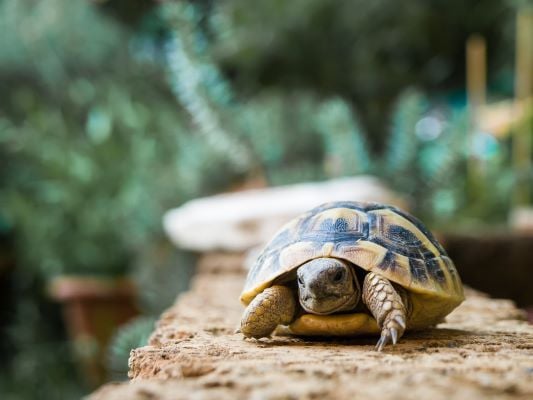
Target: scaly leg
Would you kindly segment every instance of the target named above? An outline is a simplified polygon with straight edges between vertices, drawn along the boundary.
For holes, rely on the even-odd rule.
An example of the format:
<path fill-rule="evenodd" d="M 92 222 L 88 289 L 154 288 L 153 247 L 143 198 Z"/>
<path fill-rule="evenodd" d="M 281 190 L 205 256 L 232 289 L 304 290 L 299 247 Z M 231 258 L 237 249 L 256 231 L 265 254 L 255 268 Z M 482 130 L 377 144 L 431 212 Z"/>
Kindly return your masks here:
<path fill-rule="evenodd" d="M 384 346 L 390 342 L 394 345 L 403 334 L 405 329 L 408 316 L 409 303 L 409 299 L 405 292 L 401 292 L 393 287 L 389 280 L 373 272 L 369 272 L 364 279 L 362 298 L 364 302 L 376 320 L 381 330 L 381 336 L 376 346 L 377 351 L 381 351 Z"/>
<path fill-rule="evenodd" d="M 251 337 L 255 338 L 268 337 L 279 324 L 288 324 L 293 320 L 296 308 L 296 303 L 293 292 L 286 286 L 276 285 L 266 289 L 261 293 L 255 297 L 245 310 L 242 317 L 240 331 L 245 337 Z"/>

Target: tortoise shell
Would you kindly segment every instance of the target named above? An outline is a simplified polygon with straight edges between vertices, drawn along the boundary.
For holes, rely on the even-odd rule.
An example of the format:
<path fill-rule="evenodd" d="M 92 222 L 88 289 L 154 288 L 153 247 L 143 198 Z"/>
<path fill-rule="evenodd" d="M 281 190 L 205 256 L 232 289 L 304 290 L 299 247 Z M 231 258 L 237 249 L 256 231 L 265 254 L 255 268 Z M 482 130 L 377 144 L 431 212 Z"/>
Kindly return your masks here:
<path fill-rule="evenodd" d="M 409 214 L 390 205 L 346 201 L 327 203 L 312 209 L 283 226 L 263 250 L 249 272 L 240 299 L 247 306 L 255 296 L 274 283 L 280 283 L 294 278 L 296 269 L 303 264 L 318 257 L 332 257 L 345 260 L 367 271 L 372 271 L 407 289 L 410 294 L 413 308 L 410 323 L 411 328 L 425 327 L 441 322 L 446 315 L 464 300 L 462 283 L 453 263 L 437 240 L 421 222 Z"/>

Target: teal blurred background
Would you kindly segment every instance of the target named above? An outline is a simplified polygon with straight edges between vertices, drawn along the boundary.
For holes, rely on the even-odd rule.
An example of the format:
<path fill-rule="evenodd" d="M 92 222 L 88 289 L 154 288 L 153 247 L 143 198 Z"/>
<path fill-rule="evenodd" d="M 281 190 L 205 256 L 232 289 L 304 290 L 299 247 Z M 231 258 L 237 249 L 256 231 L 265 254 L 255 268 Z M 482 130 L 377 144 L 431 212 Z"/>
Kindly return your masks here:
<path fill-rule="evenodd" d="M 513 204 L 513 189 L 518 185 L 530 192 L 533 180 L 530 166 L 517 171 L 512 152 L 513 124 L 502 133 L 473 128 L 466 90 L 465 45 L 471 34 L 479 34 L 487 41 L 488 101 L 510 100 L 515 95 L 515 22 L 517 10 L 530 10 L 531 2 L 502 0 L 468 1 L 453 0 L 359 1 L 297 0 L 288 2 L 231 0 L 179 1 L 125 1 L 0 0 L 0 383 L 1 399 L 52 398 L 78 398 L 106 379 L 126 379 L 128 349 L 144 344 L 157 316 L 184 290 L 194 269 L 196 255 L 173 249 L 162 232 L 162 213 L 193 198 L 240 188 L 252 180 L 277 185 L 363 174 L 374 174 L 413 203 L 412 212 L 437 230 L 475 232 L 486 229 L 505 229 Z M 72 324 L 64 321 L 60 302 L 68 296 L 50 284 L 65 276 L 113 279 L 127 277 L 139 290 L 120 292 L 131 304 L 126 307 L 129 321 L 105 347 L 88 337 L 72 336 Z M 531 127 L 533 119 L 526 113 L 526 125 Z M 520 206 L 532 205 L 522 196 Z M 105 359 L 105 376 L 99 363 Z"/>

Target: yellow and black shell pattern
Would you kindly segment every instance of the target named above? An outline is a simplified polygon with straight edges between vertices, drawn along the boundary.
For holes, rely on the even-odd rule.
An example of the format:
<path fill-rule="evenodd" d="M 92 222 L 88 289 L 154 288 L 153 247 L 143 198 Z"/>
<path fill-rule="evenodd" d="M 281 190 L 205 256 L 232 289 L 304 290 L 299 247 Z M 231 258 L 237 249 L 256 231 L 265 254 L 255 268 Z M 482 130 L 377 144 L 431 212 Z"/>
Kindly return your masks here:
<path fill-rule="evenodd" d="M 255 296 L 271 285 L 281 277 L 287 276 L 301 265 L 315 258 L 330 257 L 346 260 L 367 271 L 373 271 L 408 290 L 411 296 L 413 307 L 412 327 L 425 326 L 439 322 L 452 310 L 464 300 L 462 283 L 453 263 L 437 240 L 419 220 L 405 212 L 393 206 L 376 203 L 366 203 L 346 201 L 326 203 L 313 209 L 294 219 L 281 228 L 264 249 L 249 272 L 240 299 L 243 304 L 248 305 Z"/>

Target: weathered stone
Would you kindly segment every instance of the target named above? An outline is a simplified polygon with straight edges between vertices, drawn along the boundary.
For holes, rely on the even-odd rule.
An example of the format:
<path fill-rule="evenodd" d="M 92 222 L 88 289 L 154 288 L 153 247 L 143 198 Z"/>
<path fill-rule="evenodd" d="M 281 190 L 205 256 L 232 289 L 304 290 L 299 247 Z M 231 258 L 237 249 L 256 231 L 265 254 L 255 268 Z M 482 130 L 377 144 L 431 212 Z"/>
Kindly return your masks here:
<path fill-rule="evenodd" d="M 401 199 L 376 178 L 369 176 L 359 176 L 316 183 L 307 183 L 229 193 L 193 200 L 167 213 L 164 218 L 165 230 L 178 247 L 203 252 L 219 250 L 228 251 L 243 251 L 266 242 L 285 222 L 306 211 L 325 202 L 343 200 L 372 201 L 387 203 L 406 207 Z"/>
<path fill-rule="evenodd" d="M 510 301 L 492 299 L 472 290 L 467 290 L 467 300 L 448 317 L 447 322 L 434 329 L 407 333 L 395 347 L 388 347 L 381 354 L 373 350 L 377 337 L 346 339 L 323 338 L 310 340 L 275 335 L 272 339 L 243 340 L 241 335 L 234 333 L 243 310 L 237 299 L 244 280 L 244 272 L 237 267 L 230 270 L 204 267 L 194 280 L 191 290 L 179 297 L 175 305 L 162 315 L 148 346 L 132 350 L 130 360 L 130 382 L 106 385 L 91 396 L 91 400 L 114 399 L 301 399 L 323 398 L 346 399 L 398 399 L 429 398 L 433 400 L 468 399 L 533 399 L 533 327 L 524 320 L 524 313 Z"/>

